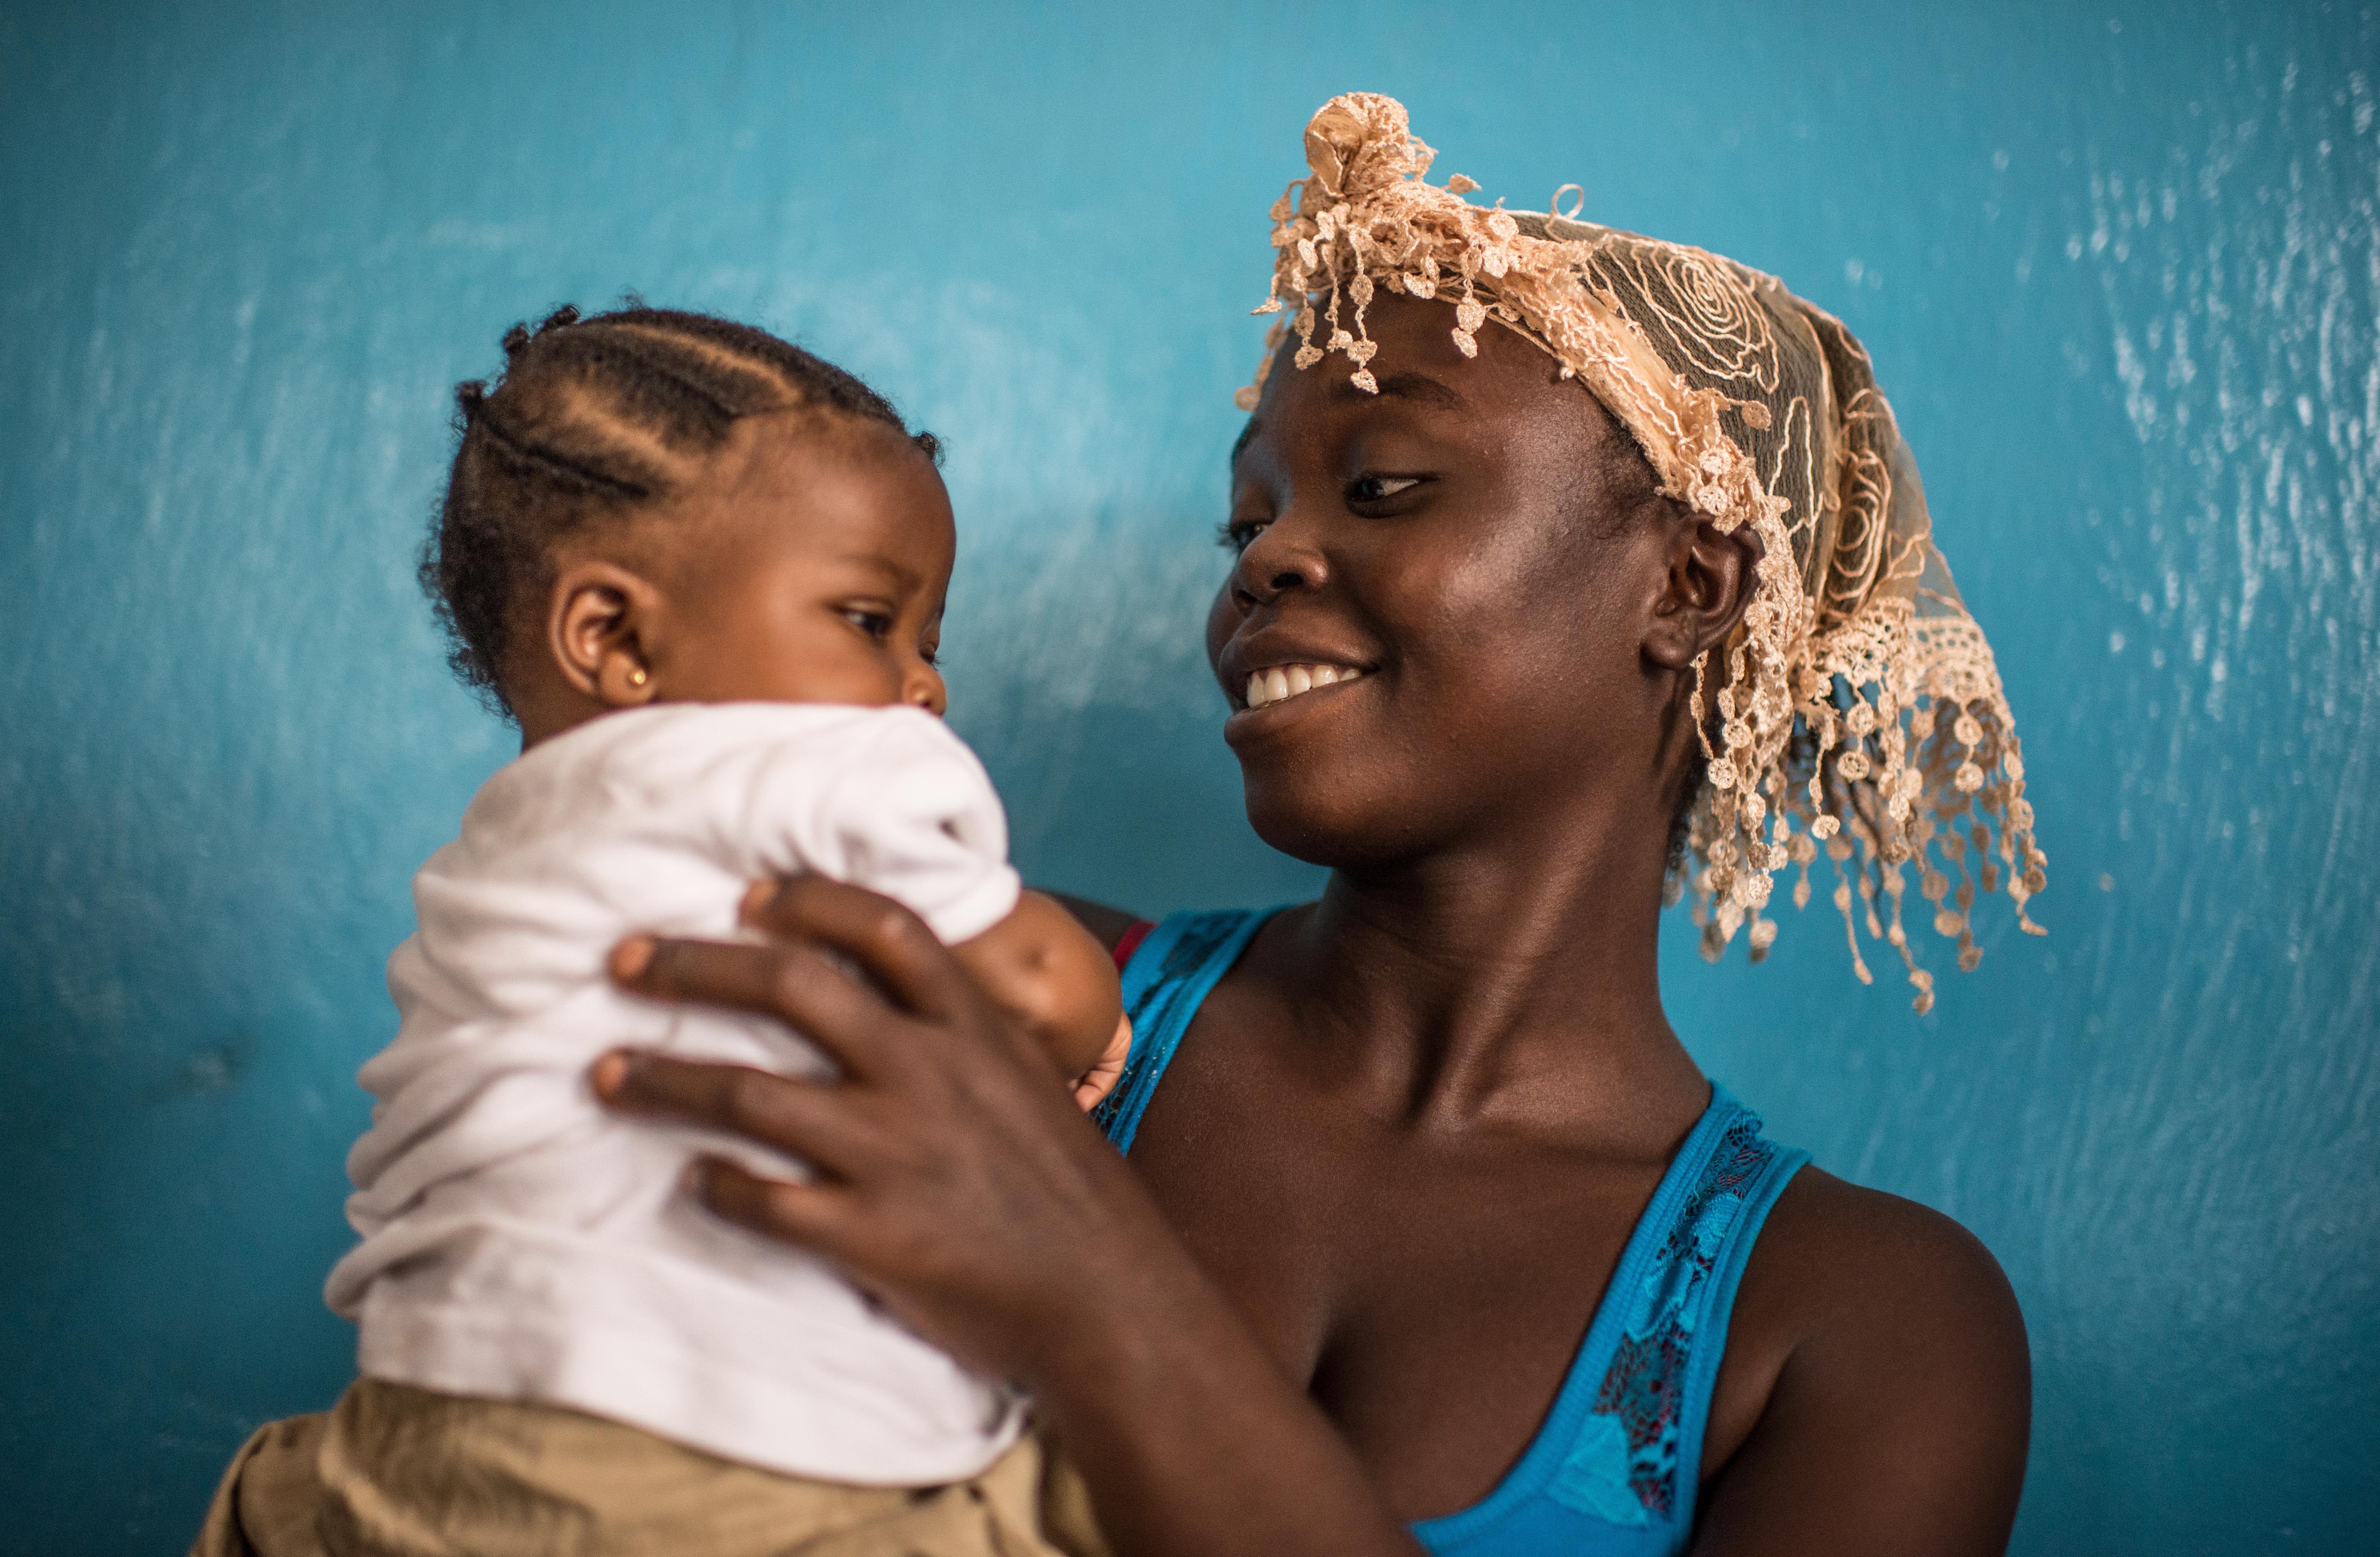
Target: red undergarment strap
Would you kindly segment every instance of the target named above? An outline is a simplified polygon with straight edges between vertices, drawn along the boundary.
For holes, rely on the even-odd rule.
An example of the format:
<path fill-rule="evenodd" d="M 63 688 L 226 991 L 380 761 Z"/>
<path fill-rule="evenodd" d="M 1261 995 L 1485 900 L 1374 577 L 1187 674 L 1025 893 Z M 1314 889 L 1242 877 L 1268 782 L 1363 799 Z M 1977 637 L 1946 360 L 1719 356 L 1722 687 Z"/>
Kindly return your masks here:
<path fill-rule="evenodd" d="M 1115 944 L 1112 954 L 1116 968 L 1122 970 L 1156 925 L 1156 921 L 1137 920 L 1131 924 Z"/>

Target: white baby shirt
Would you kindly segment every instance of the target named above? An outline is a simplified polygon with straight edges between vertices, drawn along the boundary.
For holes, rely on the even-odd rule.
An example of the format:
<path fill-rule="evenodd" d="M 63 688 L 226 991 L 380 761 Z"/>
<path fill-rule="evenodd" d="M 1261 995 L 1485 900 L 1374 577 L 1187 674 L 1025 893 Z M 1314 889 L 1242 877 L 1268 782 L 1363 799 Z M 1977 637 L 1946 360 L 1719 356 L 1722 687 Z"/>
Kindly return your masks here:
<path fill-rule="evenodd" d="M 974 937 L 1006 916 L 1019 898 L 1000 803 L 979 762 L 940 720 L 917 708 L 735 703 L 672 706 L 606 715 L 538 745 L 492 777 L 413 883 L 419 927 L 391 957 L 388 982 L 402 1019 L 397 1039 L 361 1069 L 375 1122 L 350 1153 L 348 1216 L 363 1241 L 334 1268 L 325 1290 L 332 1308 L 358 1322 L 361 1373 L 449 1394 L 557 1404 L 626 1422 L 721 1456 L 812 1479 L 880 1485 L 939 1485 L 979 1472 L 1014 1441 L 1021 1410 L 1012 1393 L 973 1374 L 877 1310 L 826 1262 L 731 1226 L 690 1200 L 679 1177 L 694 1150 L 725 1143 L 609 1115 L 595 1104 L 585 1073 L 599 1054 L 622 1044 L 814 1075 L 832 1067 L 783 1027 L 731 1014 L 664 1006 L 622 995 L 605 978 L 606 953 L 629 932 L 736 939 L 738 901 L 756 878 L 812 871 L 888 894 L 918 912 L 946 944 Z"/>

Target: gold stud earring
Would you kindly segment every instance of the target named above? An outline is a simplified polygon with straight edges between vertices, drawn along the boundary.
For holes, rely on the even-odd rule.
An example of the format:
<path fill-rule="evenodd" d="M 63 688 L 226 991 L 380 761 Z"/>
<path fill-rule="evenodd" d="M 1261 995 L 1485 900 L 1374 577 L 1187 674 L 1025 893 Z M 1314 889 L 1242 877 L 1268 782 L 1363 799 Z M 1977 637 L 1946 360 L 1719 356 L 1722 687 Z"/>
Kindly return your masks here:
<path fill-rule="evenodd" d="M 646 685 L 649 679 L 647 670 L 640 666 L 632 669 L 627 677 L 628 682 L 632 687 L 640 688 Z"/>

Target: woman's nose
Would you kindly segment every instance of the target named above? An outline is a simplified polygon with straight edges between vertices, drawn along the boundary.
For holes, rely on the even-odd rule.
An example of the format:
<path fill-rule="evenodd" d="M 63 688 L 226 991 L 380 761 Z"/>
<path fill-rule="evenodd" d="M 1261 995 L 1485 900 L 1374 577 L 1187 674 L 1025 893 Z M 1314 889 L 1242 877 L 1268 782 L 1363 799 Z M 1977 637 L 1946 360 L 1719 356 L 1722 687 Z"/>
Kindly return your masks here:
<path fill-rule="evenodd" d="M 1321 588 L 1330 573 L 1320 549 L 1277 522 L 1264 529 L 1240 555 L 1233 577 L 1234 593 L 1247 608 L 1272 602 L 1285 593 L 1301 588 L 1311 590 Z"/>

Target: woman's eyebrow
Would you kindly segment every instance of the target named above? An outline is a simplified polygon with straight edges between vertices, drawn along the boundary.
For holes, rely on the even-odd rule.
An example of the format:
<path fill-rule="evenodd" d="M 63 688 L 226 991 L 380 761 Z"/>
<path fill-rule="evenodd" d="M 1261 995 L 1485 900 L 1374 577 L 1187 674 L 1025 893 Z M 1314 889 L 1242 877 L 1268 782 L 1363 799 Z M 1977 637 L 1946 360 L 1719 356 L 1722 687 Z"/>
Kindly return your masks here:
<path fill-rule="evenodd" d="M 1451 411 L 1469 410 L 1468 402 L 1456 391 L 1441 381 L 1420 373 L 1408 371 L 1391 375 L 1378 380 L 1377 396 L 1402 398 Z M 1374 398 L 1356 387 L 1350 377 L 1333 387 L 1332 394 L 1336 399 Z"/>
<path fill-rule="evenodd" d="M 1369 394 L 1356 388 L 1350 380 L 1342 380 L 1331 390 L 1333 399 L 1367 401 L 1382 397 L 1402 398 L 1451 411 L 1468 411 L 1469 404 L 1459 392 L 1443 382 L 1418 372 L 1402 372 L 1379 380 L 1377 392 Z M 1259 419 L 1251 416 L 1231 448 L 1229 466 L 1235 468 L 1239 457 L 1263 428 Z"/>

